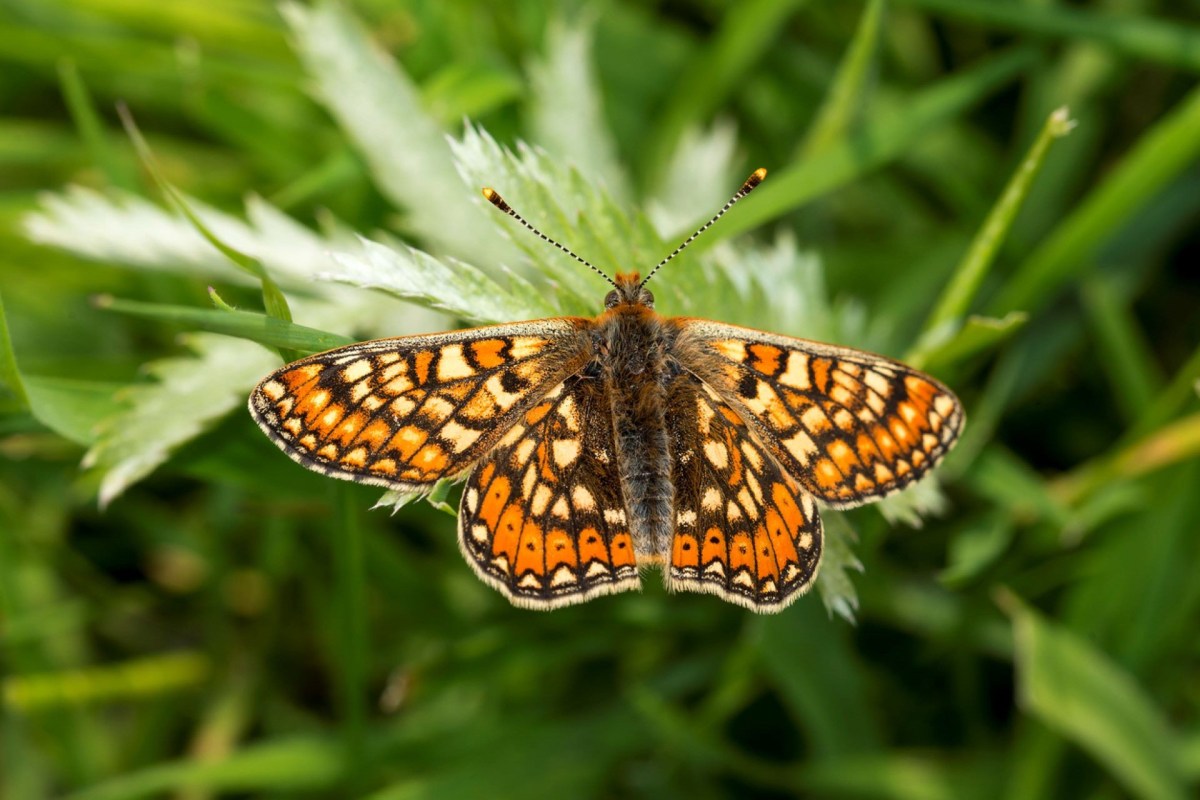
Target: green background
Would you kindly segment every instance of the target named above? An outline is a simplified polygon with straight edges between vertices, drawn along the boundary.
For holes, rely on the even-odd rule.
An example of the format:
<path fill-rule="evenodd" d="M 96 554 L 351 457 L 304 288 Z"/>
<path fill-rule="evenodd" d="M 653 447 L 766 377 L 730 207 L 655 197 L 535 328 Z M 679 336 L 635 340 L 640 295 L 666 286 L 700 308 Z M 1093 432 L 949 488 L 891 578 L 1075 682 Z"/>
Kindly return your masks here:
<path fill-rule="evenodd" d="M 4 0 L 0 4 L 0 797 L 264 797 L 1191 797 L 1200 782 L 1200 402 L 1200 169 L 1200 3 L 965 0 L 525 3 L 365 1 L 279 7 L 258 1 Z M 664 309 L 825 338 L 910 359 L 954 387 L 968 410 L 968 431 L 933 483 L 883 505 L 824 515 L 831 548 L 820 590 L 769 618 L 702 596 L 668 595 L 650 573 L 643 591 L 544 614 L 513 609 L 462 563 L 451 517 L 427 503 L 367 512 L 381 492 L 308 474 L 273 449 L 242 410 L 252 380 L 288 357 L 346 340 L 548 313 L 595 313 L 606 288 L 599 279 L 515 229 L 476 195 L 489 182 L 536 224 L 605 268 L 647 268 L 716 208 L 756 166 L 772 171 L 765 184 L 656 281 Z M 358 283 L 410 280 L 391 296 L 311 280 L 342 252 L 367 253 L 356 232 L 389 249 Z M 116 103 L 128 105 L 162 173 L 242 266 L 221 255 L 172 207 L 118 119 Z"/>

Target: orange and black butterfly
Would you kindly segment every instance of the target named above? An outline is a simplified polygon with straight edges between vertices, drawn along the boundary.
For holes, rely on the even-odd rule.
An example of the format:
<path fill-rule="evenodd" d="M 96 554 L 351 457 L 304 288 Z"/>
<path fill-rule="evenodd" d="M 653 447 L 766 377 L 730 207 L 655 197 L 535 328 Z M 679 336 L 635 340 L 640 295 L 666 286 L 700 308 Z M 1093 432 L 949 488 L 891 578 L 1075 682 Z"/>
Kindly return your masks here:
<path fill-rule="evenodd" d="M 898 362 L 860 351 L 694 318 L 664 318 L 657 313 L 645 280 L 764 179 L 760 168 L 716 215 L 640 281 L 637 274 L 617 275 L 599 317 L 549 319 L 363 342 L 301 359 L 266 377 L 250 394 L 250 411 L 265 433 L 298 464 L 330 476 L 407 492 L 428 491 L 439 480 L 467 476 L 458 516 L 460 549 L 480 577 L 522 608 L 550 609 L 640 587 L 640 567 L 661 566 L 668 589 L 711 593 L 758 612 L 778 612 L 806 591 L 817 576 L 823 548 L 818 502 L 837 508 L 857 506 L 904 488 L 929 471 L 954 444 L 965 418 L 957 397 L 938 381 Z M 493 204 L 533 230 L 495 191 L 483 191 Z"/>

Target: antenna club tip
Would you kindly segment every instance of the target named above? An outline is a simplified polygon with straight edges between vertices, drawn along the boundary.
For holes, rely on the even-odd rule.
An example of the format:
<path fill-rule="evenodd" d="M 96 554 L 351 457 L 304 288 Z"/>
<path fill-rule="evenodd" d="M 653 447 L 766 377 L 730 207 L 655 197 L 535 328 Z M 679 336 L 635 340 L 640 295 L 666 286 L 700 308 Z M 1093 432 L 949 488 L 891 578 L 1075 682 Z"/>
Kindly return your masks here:
<path fill-rule="evenodd" d="M 488 201 L 501 210 L 506 212 L 511 209 L 501 196 L 501 195 L 489 187 L 485 187 L 481 190 L 483 195 Z"/>
<path fill-rule="evenodd" d="M 748 177 L 739 191 L 739 195 L 743 195 L 747 194 L 759 185 L 765 178 L 768 171 L 764 168 L 758 168 Z"/>

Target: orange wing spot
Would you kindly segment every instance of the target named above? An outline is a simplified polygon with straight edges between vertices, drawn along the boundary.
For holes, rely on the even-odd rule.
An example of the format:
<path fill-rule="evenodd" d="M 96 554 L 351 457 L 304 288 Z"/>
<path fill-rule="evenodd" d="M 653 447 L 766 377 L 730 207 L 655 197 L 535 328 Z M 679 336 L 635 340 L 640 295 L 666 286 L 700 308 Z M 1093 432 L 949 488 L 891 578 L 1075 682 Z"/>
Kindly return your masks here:
<path fill-rule="evenodd" d="M 920 450 L 915 450 L 910 454 L 910 459 L 914 467 L 920 467 L 927 459 L 925 453 Z"/>
<path fill-rule="evenodd" d="M 559 566 L 565 564 L 573 568 L 578 567 L 578 554 L 574 542 L 564 529 L 551 529 L 546 538 L 546 553 L 547 571 L 552 572 Z"/>
<path fill-rule="evenodd" d="M 926 407 L 923 403 L 920 411 L 913 402 L 901 402 L 898 406 L 898 413 L 908 427 L 914 431 L 919 432 L 929 428 L 927 417 L 923 409 Z"/>
<path fill-rule="evenodd" d="M 858 458 L 864 467 L 869 467 L 873 463 L 881 460 L 881 455 L 877 446 L 873 439 L 865 433 L 859 433 L 856 439 L 855 446 L 855 451 Z"/>
<path fill-rule="evenodd" d="M 467 418 L 477 420 L 490 420 L 495 416 L 496 408 L 496 403 L 490 392 L 486 388 L 481 388 L 474 395 L 462 408 L 460 413 Z"/>
<path fill-rule="evenodd" d="M 920 399 L 926 404 L 931 403 L 938 392 L 937 388 L 931 383 L 915 376 L 909 375 L 905 377 L 905 386 L 910 395 Z"/>
<path fill-rule="evenodd" d="M 741 427 L 745 424 L 738 414 L 733 409 L 726 405 L 721 405 L 719 409 L 723 417 L 731 424 L 737 427 Z"/>
<path fill-rule="evenodd" d="M 393 450 L 399 453 L 402 460 L 409 461 L 429 436 L 426 431 L 418 427 L 412 425 L 401 427 L 389 441 L 386 449 Z"/>
<path fill-rule="evenodd" d="M 505 359 L 500 354 L 506 343 L 502 340 L 492 339 L 475 342 L 470 345 L 473 357 L 482 369 L 490 369 L 498 367 L 505 363 Z"/>
<path fill-rule="evenodd" d="M 779 369 L 782 351 L 775 347 L 763 344 L 752 344 L 747 348 L 753 359 L 750 363 L 750 367 L 765 375 L 773 376 Z"/>
<path fill-rule="evenodd" d="M 511 496 L 511 483 L 507 477 L 499 476 L 490 485 L 487 490 L 487 494 L 479 511 L 479 519 L 491 530 L 497 530 L 501 514 Z M 479 485 L 483 486 L 487 483 L 488 471 L 492 468 L 490 464 L 485 470 Z"/>
<path fill-rule="evenodd" d="M 623 531 L 615 534 L 612 538 L 611 546 L 612 562 L 615 567 L 626 566 L 634 566 L 636 562 L 632 539 L 628 532 Z"/>
<path fill-rule="evenodd" d="M 695 537 L 691 534 L 675 533 L 672 550 L 672 565 L 679 568 L 695 567 L 699 566 L 700 549 Z"/>
<path fill-rule="evenodd" d="M 339 463 L 353 468 L 360 469 L 366 466 L 367 450 L 360 446 L 349 451 L 341 458 Z"/>
<path fill-rule="evenodd" d="M 488 487 L 495 472 L 495 464 L 490 462 L 485 465 L 480 473 L 477 485 L 481 487 Z"/>
<path fill-rule="evenodd" d="M 545 562 L 543 548 L 544 542 L 542 528 L 534 521 L 526 519 L 522 528 L 516 557 L 515 574 L 521 575 L 527 572 L 533 572 L 542 576 L 545 572 Z"/>
<path fill-rule="evenodd" d="M 542 403 L 528 410 L 525 420 L 527 425 L 531 426 L 536 424 L 542 420 L 550 411 L 553 407 L 553 403 Z"/>
<path fill-rule="evenodd" d="M 446 469 L 448 462 L 445 451 L 438 444 L 428 443 L 418 451 L 409 462 L 412 466 L 428 475 L 440 473 Z"/>
<path fill-rule="evenodd" d="M 757 566 L 757 576 L 760 582 L 768 577 L 778 580 L 779 574 L 778 565 L 772 543 L 765 527 L 760 524 L 754 532 L 754 544 Z"/>
<path fill-rule="evenodd" d="M 869 492 L 875 488 L 875 483 L 861 473 L 857 473 L 855 479 L 855 490 L 859 492 Z"/>
<path fill-rule="evenodd" d="M 345 445 L 351 444 L 355 439 L 366 423 L 366 418 L 364 414 L 357 412 L 347 416 L 337 428 L 336 432 L 332 438 L 338 439 Z"/>
<path fill-rule="evenodd" d="M 422 385 L 426 383 L 429 375 L 429 371 L 434 355 L 432 351 L 421 351 L 415 355 L 415 370 L 418 384 Z"/>
<path fill-rule="evenodd" d="M 827 458 L 821 458 L 815 465 L 816 478 L 819 485 L 823 488 L 828 489 L 838 485 L 841 482 L 842 476 L 832 461 Z"/>
<path fill-rule="evenodd" d="M 883 426 L 879 425 L 874 425 L 871 429 L 872 436 L 885 460 L 889 461 L 894 461 L 901 451 L 896 442 Z"/>
<path fill-rule="evenodd" d="M 335 444 L 327 444 L 319 449 L 316 455 L 327 460 L 334 460 L 337 458 L 339 450 Z"/>
<path fill-rule="evenodd" d="M 323 366 L 319 364 L 310 364 L 289 370 L 281 376 L 282 380 L 286 383 L 290 391 L 297 394 L 306 386 L 317 378 L 323 370 Z"/>
<path fill-rule="evenodd" d="M 731 539 L 729 551 L 729 565 L 732 572 L 744 568 L 755 574 L 755 560 L 754 543 L 748 533 L 741 532 L 733 535 Z"/>
<path fill-rule="evenodd" d="M 587 527 L 580 532 L 578 541 L 580 561 L 585 565 L 592 561 L 599 561 L 606 564 L 610 564 L 610 557 L 602 536 L 594 527 Z"/>
<path fill-rule="evenodd" d="M 396 475 L 396 461 L 387 458 L 374 461 L 369 467 L 369 471 L 391 476 Z"/>
<path fill-rule="evenodd" d="M 340 404 L 336 404 L 327 405 L 315 422 L 310 422 L 310 426 L 325 438 L 334 430 L 344 414 L 344 409 Z"/>
<path fill-rule="evenodd" d="M 892 482 L 895 480 L 895 476 L 891 470 L 883 463 L 877 463 L 875 466 L 875 478 L 877 483 L 887 484 Z"/>
<path fill-rule="evenodd" d="M 822 393 L 827 393 L 829 388 L 830 372 L 832 362 L 827 359 L 815 358 L 810 361 L 812 376 L 812 384 Z"/>
<path fill-rule="evenodd" d="M 845 475 L 849 474 L 857 467 L 862 465 L 854 451 L 846 442 L 840 439 L 835 439 L 827 448 L 827 452 L 833 459 L 840 471 Z"/>
<path fill-rule="evenodd" d="M 559 482 L 558 476 L 555 472 L 552 465 L 547 442 L 543 441 L 537 445 L 537 457 L 538 469 L 540 478 L 548 484 L 553 485 Z"/>
<path fill-rule="evenodd" d="M 912 438 L 912 434 L 899 418 L 892 418 L 889 422 L 889 427 L 892 434 L 895 438 L 906 450 L 909 449 L 908 441 Z"/>
<path fill-rule="evenodd" d="M 494 534 L 492 544 L 492 551 L 494 555 L 505 555 L 511 565 L 518 556 L 518 546 L 524 520 L 522 509 L 518 503 L 511 503 L 505 507 L 497 525 L 493 528 Z"/>
<path fill-rule="evenodd" d="M 740 450 L 733 441 L 731 436 L 727 433 L 726 437 L 728 444 L 727 446 L 730 472 L 728 482 L 731 487 L 737 487 L 743 484 L 744 480 L 743 458 Z"/>
<path fill-rule="evenodd" d="M 705 532 L 701 547 L 701 563 L 708 564 L 714 561 L 718 561 L 724 564 L 728 562 L 728 553 L 725 534 L 720 528 L 711 527 Z"/>
<path fill-rule="evenodd" d="M 896 461 L 895 470 L 896 475 L 901 477 L 909 473 L 911 469 L 908 463 L 902 460 Z"/>
<path fill-rule="evenodd" d="M 315 435 L 310 432 L 299 439 L 297 442 L 311 452 L 317 448 L 317 440 Z"/>
<path fill-rule="evenodd" d="M 778 564 L 796 563 L 800 560 L 793 541 L 797 527 L 788 525 L 778 509 L 768 507 L 764 519 L 768 533 L 771 539 Z"/>
<path fill-rule="evenodd" d="M 313 425 L 321 412 L 329 403 L 332 395 L 326 390 L 320 388 L 298 396 L 298 401 L 295 411 L 296 416 L 305 416 L 308 425 Z"/>
<path fill-rule="evenodd" d="M 370 445 L 372 450 L 378 450 L 387 440 L 393 433 L 392 428 L 381 420 L 375 419 L 361 431 L 358 438 Z"/>
<path fill-rule="evenodd" d="M 807 523 L 791 492 L 781 483 L 775 483 L 771 489 L 771 497 L 774 508 L 778 510 L 787 528 L 787 532 L 790 538 Z"/>

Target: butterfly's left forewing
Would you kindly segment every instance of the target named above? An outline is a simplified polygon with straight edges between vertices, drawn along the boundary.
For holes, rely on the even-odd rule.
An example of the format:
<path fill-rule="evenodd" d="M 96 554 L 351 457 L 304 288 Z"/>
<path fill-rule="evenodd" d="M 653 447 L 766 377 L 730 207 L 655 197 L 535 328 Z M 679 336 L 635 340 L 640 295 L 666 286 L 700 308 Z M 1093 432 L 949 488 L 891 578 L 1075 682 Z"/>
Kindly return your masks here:
<path fill-rule="evenodd" d="M 681 360 L 744 414 L 766 446 L 803 488 L 834 507 L 850 507 L 880 498 L 914 483 L 939 462 L 954 444 L 965 420 L 962 406 L 953 393 L 935 379 L 896 361 L 869 353 L 705 320 L 682 318 L 668 320 L 678 333 L 676 344 Z"/>
<path fill-rule="evenodd" d="M 494 446 L 521 416 L 567 375 L 577 371 L 591 356 L 590 320 L 557 318 L 428 335 L 392 338 L 359 343 L 303 358 L 266 377 L 251 393 L 249 407 L 256 422 L 281 449 L 301 465 L 329 476 L 406 491 L 426 491 L 435 481 L 460 475 Z"/>

